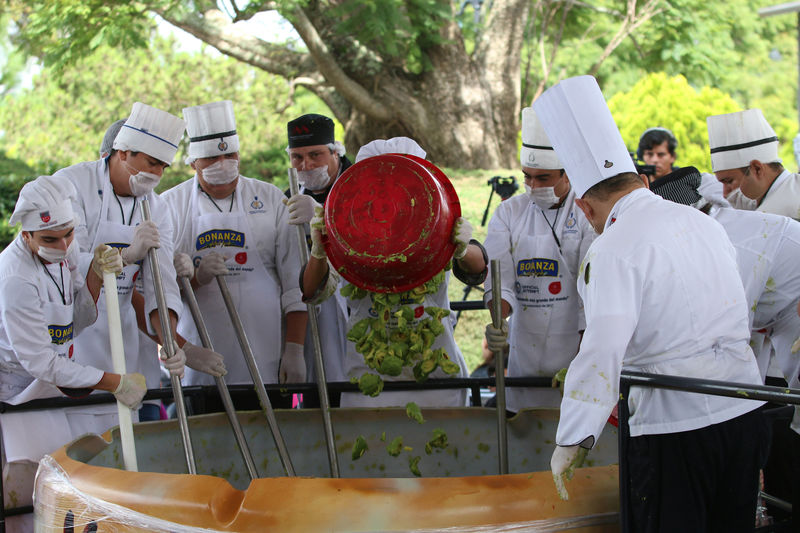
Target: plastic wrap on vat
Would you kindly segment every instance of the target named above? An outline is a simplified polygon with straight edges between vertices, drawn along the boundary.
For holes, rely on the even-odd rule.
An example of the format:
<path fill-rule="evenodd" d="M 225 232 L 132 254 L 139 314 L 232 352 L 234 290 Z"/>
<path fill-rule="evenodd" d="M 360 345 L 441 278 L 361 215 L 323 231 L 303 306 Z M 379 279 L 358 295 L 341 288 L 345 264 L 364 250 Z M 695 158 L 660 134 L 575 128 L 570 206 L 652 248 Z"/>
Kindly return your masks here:
<path fill-rule="evenodd" d="M 140 467 L 151 472 L 128 472 L 103 463 L 116 461 L 114 452 L 119 447 L 117 430 L 105 433 L 111 444 L 95 436 L 85 437 L 43 459 L 36 482 L 35 509 L 36 531 L 145 531 L 270 531 L 293 532 L 339 531 L 454 531 L 465 532 L 512 531 L 617 531 L 618 472 L 615 465 L 580 468 L 569 485 L 570 501 L 558 499 L 549 470 L 541 468 L 553 445 L 535 440 L 553 429 L 558 417 L 548 412 L 523 412 L 510 421 L 510 450 L 518 450 L 511 468 L 519 473 L 522 461 L 540 471 L 502 475 L 457 476 L 452 464 L 461 464 L 471 472 L 482 468 L 475 462 L 495 411 L 471 408 L 427 410 L 427 424 L 410 423 L 402 410 L 385 409 L 333 410 L 342 475 L 359 476 L 331 480 L 325 477 L 270 477 L 232 486 L 233 468 L 226 468 L 224 477 L 167 473 L 155 463 L 172 463 L 171 444 L 178 436 L 174 421 L 136 424 L 136 436 Z M 321 424 L 308 425 L 315 412 L 277 411 L 278 419 L 298 473 L 325 476 L 326 459 L 324 446 L 320 448 Z M 451 477 L 414 477 L 405 466 L 381 477 L 391 465 L 408 462 L 390 456 L 380 447 L 382 432 L 403 431 L 408 443 L 418 449 L 433 427 L 446 426 L 452 448 L 461 450 L 456 459 L 444 452 L 424 457 L 422 475 Z M 211 432 L 230 433 L 224 414 L 190 417 L 190 428 L 200 453 L 209 454 L 209 442 L 221 464 L 239 459 L 221 436 L 219 441 L 208 441 Z M 259 412 L 240 413 L 244 430 L 260 468 L 273 459 L 274 446 Z M 371 445 L 370 454 L 355 462 L 349 457 L 354 436 L 363 434 Z M 600 448 L 594 461 L 607 462 L 616 450 Z M 485 452 L 488 470 L 496 469 L 496 454 Z M 198 471 L 216 470 L 207 459 L 198 463 Z M 169 464 L 167 470 L 180 470 L 180 465 Z M 536 453 L 537 446 L 545 447 L 545 453 Z M 150 454 L 162 448 L 164 454 Z"/>

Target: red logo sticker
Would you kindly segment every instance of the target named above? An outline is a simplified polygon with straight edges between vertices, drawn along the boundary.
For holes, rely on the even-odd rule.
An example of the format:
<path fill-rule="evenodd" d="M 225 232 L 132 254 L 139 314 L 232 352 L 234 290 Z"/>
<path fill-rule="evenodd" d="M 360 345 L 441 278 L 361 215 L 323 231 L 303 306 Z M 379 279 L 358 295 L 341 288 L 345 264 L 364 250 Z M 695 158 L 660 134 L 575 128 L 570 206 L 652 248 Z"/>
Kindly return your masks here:
<path fill-rule="evenodd" d="M 423 315 L 424 311 L 424 306 L 417 306 L 419 307 L 415 308 L 414 313 L 415 318 L 419 318 Z"/>
<path fill-rule="evenodd" d="M 47 223 L 49 222 L 51 218 L 49 212 L 50 211 L 40 212 L 40 217 L 43 223 Z"/>
<path fill-rule="evenodd" d="M 552 294 L 559 294 L 561 291 L 561 283 L 562 282 L 558 281 L 556 282 L 552 282 L 549 286 L 549 292 Z"/>
<path fill-rule="evenodd" d="M 74 345 L 70 345 L 68 352 L 68 357 L 70 360 L 73 356 L 74 350 Z"/>
<path fill-rule="evenodd" d="M 243 265 L 247 262 L 247 253 L 245 252 L 236 253 L 235 260 L 238 264 Z"/>

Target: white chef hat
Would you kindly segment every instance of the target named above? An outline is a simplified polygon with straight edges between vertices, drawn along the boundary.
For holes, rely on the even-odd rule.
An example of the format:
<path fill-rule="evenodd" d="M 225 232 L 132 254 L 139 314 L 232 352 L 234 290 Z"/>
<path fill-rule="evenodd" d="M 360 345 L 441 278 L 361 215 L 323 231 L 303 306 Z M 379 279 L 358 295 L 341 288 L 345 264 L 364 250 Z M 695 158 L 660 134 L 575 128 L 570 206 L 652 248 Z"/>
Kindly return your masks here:
<path fill-rule="evenodd" d="M 21 222 L 21 229 L 25 231 L 33 231 L 44 230 L 73 223 L 75 218 L 71 203 L 76 195 L 75 187 L 68 179 L 49 176 L 39 176 L 38 178 L 25 184 L 20 191 L 15 208 L 9 220 L 10 226 Z"/>
<path fill-rule="evenodd" d="M 761 109 L 750 109 L 738 112 L 711 116 L 707 117 L 707 123 L 712 166 L 714 172 L 726 170 L 748 166 L 751 160 L 758 160 L 763 163 L 782 162 L 778 155 L 778 137 L 763 115 Z"/>
<path fill-rule="evenodd" d="M 233 104 L 229 99 L 197 106 L 184 108 L 183 113 L 190 142 L 188 153 L 187 162 L 191 162 L 199 158 L 212 157 L 239 152 L 239 138 L 237 132 Z"/>
<path fill-rule="evenodd" d="M 185 129 L 185 121 L 171 114 L 137 101 L 133 105 L 131 113 L 114 140 L 113 148 L 117 150 L 129 150 L 137 152 L 142 152 L 167 164 L 172 163 Z"/>
<path fill-rule="evenodd" d="M 534 102 L 533 107 L 565 170 L 578 198 L 582 197 L 587 190 L 599 182 L 625 172 L 637 173 L 634 164 L 594 77 L 586 75 L 566 79 L 546 91 Z"/>
<path fill-rule="evenodd" d="M 533 108 L 527 107 L 522 110 L 522 146 L 520 152 L 520 162 L 523 167 L 537 168 L 550 170 L 555 169 L 562 169 L 563 167 Z"/>
<path fill-rule="evenodd" d="M 407 137 L 395 137 L 387 140 L 380 139 L 374 140 L 360 148 L 356 156 L 356 163 L 367 158 L 379 155 L 391 153 L 410 154 L 424 159 L 427 153 L 413 140 Z"/>

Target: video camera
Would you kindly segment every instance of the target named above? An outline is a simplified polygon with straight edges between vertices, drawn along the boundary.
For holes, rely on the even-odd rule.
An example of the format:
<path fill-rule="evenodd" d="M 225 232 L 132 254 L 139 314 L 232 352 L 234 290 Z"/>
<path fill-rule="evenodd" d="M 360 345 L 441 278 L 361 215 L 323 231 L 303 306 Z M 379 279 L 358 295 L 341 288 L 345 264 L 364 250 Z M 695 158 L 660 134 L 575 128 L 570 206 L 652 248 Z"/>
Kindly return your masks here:
<path fill-rule="evenodd" d="M 487 181 L 487 185 L 491 186 L 493 192 L 496 192 L 500 196 L 502 200 L 505 200 L 512 196 L 519 188 L 519 187 L 514 176 L 504 177 L 498 176 L 494 176 Z"/>
<path fill-rule="evenodd" d="M 651 178 L 655 176 L 656 170 L 655 165 L 651 165 L 645 164 L 641 161 L 637 159 L 634 153 L 630 152 L 629 153 L 634 163 L 637 174 L 643 174 Z"/>

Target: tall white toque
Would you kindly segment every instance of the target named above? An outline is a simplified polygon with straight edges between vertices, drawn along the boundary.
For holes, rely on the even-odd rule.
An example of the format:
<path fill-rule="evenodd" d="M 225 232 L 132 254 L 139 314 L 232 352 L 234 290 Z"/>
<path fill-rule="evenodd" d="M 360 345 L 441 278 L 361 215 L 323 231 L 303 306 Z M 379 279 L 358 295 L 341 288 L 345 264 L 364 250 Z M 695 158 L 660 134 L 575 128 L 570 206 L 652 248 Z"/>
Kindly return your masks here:
<path fill-rule="evenodd" d="M 589 188 L 604 180 L 626 172 L 636 173 L 635 166 L 597 83 L 594 77 L 586 75 L 566 79 L 546 91 L 534 102 L 533 107 L 567 174 L 577 197 L 581 198 Z"/>
<path fill-rule="evenodd" d="M 778 137 L 763 115 L 761 109 L 750 109 L 738 112 L 711 116 L 707 117 L 707 124 L 712 166 L 714 172 L 749 166 L 750 161 L 757 160 L 763 163 L 782 162 L 778 155 Z"/>
<path fill-rule="evenodd" d="M 536 168 L 549 170 L 562 169 L 563 167 L 532 106 L 522 109 L 522 145 L 520 151 L 520 160 L 522 167 Z"/>
<path fill-rule="evenodd" d="M 136 101 L 133 105 L 131 113 L 114 140 L 113 148 L 117 150 L 127 150 L 144 153 L 167 164 L 172 163 L 185 129 L 185 121 L 167 112 Z"/>
<path fill-rule="evenodd" d="M 229 99 L 197 106 L 183 108 L 183 115 L 186 122 L 190 142 L 187 160 L 192 161 L 199 158 L 213 157 L 238 152 L 239 148 L 239 139 L 237 133 L 233 104 Z"/>

